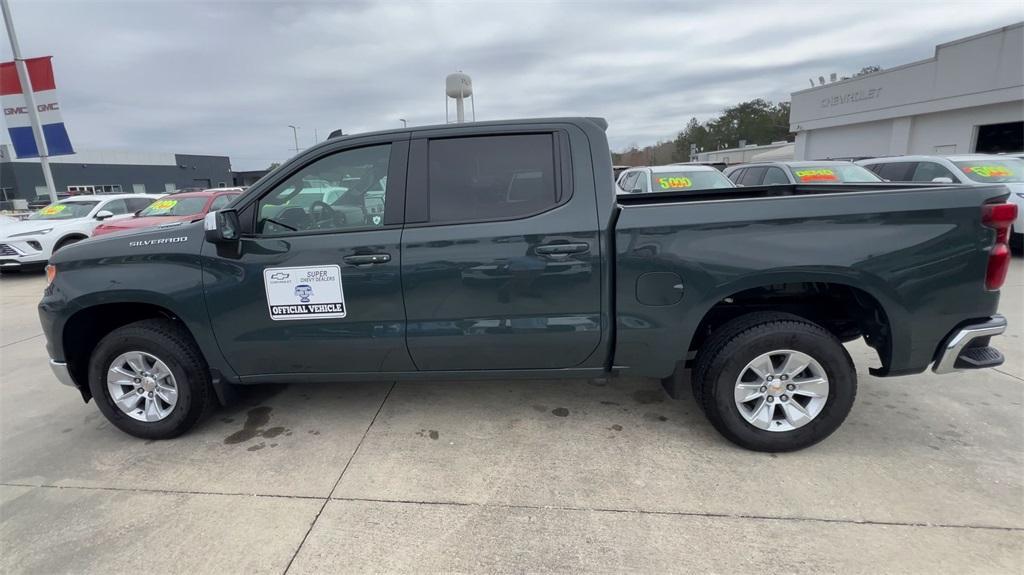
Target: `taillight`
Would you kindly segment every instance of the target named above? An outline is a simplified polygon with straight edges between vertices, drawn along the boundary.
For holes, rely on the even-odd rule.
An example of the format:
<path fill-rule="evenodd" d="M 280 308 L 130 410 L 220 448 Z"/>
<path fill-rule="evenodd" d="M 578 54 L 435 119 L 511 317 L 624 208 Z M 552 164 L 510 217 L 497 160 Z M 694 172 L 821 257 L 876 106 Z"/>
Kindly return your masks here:
<path fill-rule="evenodd" d="M 986 276 L 986 289 L 991 290 L 998 290 L 1004 283 L 1008 270 L 1010 259 L 1010 251 L 1008 246 L 1009 232 L 1012 222 L 1017 218 L 1018 205 L 1010 203 L 988 204 L 983 206 L 982 223 L 987 227 L 993 228 L 996 232 L 995 244 L 990 251 Z"/>
<path fill-rule="evenodd" d="M 57 273 L 57 269 L 54 265 L 50 264 L 45 267 L 47 283 L 47 288 L 51 285 L 55 278 Z"/>

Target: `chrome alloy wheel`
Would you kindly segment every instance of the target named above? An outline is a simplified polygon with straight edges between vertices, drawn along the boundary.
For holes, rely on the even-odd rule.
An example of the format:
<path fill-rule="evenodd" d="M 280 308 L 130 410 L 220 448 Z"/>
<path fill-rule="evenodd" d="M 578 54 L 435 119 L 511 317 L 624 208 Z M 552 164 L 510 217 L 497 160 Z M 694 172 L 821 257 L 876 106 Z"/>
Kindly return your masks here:
<path fill-rule="evenodd" d="M 825 371 L 821 364 L 809 355 L 793 350 L 776 350 L 758 356 L 745 366 L 736 380 L 734 395 L 737 408 L 747 422 L 760 429 L 776 432 L 790 431 L 804 426 L 820 414 L 828 399 L 829 391 L 829 382 Z"/>
<path fill-rule="evenodd" d="M 129 351 L 118 356 L 112 361 L 108 369 L 106 381 L 110 397 L 120 410 L 134 419 L 145 422 L 154 422 L 162 420 L 170 414 L 176 405 L 178 397 L 178 390 L 175 379 L 167 365 L 160 359 L 146 352 L 136 351 Z"/>

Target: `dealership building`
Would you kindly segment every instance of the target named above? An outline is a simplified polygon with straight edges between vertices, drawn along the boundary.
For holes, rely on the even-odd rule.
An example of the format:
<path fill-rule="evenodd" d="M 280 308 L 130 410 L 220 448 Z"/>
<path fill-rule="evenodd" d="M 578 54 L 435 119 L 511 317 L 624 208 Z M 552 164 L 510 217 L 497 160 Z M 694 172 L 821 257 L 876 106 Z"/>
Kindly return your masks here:
<path fill-rule="evenodd" d="M 857 77 L 801 90 L 792 94 L 791 129 L 796 134 L 794 156 L 796 160 L 903 155 L 908 154 L 948 154 L 1016 152 L 1024 150 L 1024 22 L 938 45 L 932 58 Z"/>
<path fill-rule="evenodd" d="M 194 188 L 227 187 L 233 185 L 234 177 L 228 156 L 218 156 L 127 151 L 97 151 L 50 157 L 51 169 L 58 193 L 140 193 L 161 194 L 179 189 Z M 0 200 L 24 199 L 33 202 L 46 200 L 48 193 L 38 159 L 19 160 L 11 158 L 11 151 L 6 145 L 0 145 Z"/>

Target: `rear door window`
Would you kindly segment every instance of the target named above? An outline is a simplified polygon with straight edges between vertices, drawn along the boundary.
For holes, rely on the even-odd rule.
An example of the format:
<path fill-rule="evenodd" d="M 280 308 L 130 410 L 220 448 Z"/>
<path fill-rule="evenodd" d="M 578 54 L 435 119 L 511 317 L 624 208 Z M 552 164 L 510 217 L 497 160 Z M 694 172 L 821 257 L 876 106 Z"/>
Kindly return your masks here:
<path fill-rule="evenodd" d="M 930 182 L 937 178 L 948 178 L 952 183 L 957 183 L 958 181 L 954 174 L 949 170 L 940 164 L 935 162 L 924 161 L 918 163 L 910 179 L 915 182 Z"/>
<path fill-rule="evenodd" d="M 746 171 L 745 167 L 733 171 L 728 175 L 729 179 L 735 183 L 739 184 L 741 179 Z"/>
<path fill-rule="evenodd" d="M 228 205 L 231 201 L 237 194 L 225 194 L 216 197 L 211 204 L 209 211 L 215 211 L 219 210 Z"/>
<path fill-rule="evenodd" d="M 762 184 L 767 168 L 762 166 L 763 167 L 755 167 L 747 168 L 742 178 L 738 183 L 744 186 L 758 186 Z"/>
<path fill-rule="evenodd" d="M 910 181 L 913 171 L 917 164 L 913 162 L 893 162 L 881 164 L 876 172 L 878 176 L 885 180 L 894 181 Z"/>
<path fill-rule="evenodd" d="M 785 173 L 782 169 L 773 166 L 768 168 L 762 185 L 773 185 L 788 184 L 790 183 Z"/>
<path fill-rule="evenodd" d="M 127 204 L 129 211 L 133 213 L 137 212 L 145 208 L 150 205 L 153 201 L 153 199 L 145 198 L 129 198 L 125 200 Z"/>
<path fill-rule="evenodd" d="M 109 211 L 115 215 L 120 215 L 128 213 L 127 207 L 123 199 L 110 200 L 102 206 L 101 210 Z"/>
<path fill-rule="evenodd" d="M 634 184 L 638 176 L 639 172 L 627 172 L 623 177 L 621 181 L 620 187 L 623 191 L 628 192 L 632 192 Z"/>
<path fill-rule="evenodd" d="M 429 221 L 433 223 L 448 222 L 464 222 L 515 219 L 535 214 L 556 206 L 560 200 L 556 175 L 554 138 L 553 134 L 510 134 L 496 136 L 464 137 L 430 140 L 428 153 Z"/>

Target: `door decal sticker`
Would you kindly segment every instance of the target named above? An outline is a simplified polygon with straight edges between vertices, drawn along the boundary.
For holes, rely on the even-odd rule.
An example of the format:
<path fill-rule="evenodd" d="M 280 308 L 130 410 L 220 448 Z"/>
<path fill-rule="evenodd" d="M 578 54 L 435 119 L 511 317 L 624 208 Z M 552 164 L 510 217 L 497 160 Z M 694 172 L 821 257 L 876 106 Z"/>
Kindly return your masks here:
<path fill-rule="evenodd" d="M 269 314 L 272 320 L 292 320 L 342 318 L 346 317 L 346 309 L 341 276 L 340 265 L 323 265 L 304 267 L 266 268 L 263 273 Z"/>

